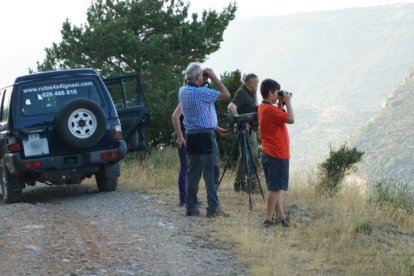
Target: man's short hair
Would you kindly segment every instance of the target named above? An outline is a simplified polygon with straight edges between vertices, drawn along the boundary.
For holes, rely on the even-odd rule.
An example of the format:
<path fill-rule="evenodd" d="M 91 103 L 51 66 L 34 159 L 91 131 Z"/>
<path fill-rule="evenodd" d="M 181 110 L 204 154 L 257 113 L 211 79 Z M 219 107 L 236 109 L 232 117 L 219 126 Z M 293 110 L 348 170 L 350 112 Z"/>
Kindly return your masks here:
<path fill-rule="evenodd" d="M 253 74 L 255 73 L 252 73 L 248 74 L 244 77 L 243 82 L 246 83 L 252 80 L 258 79 L 257 75 Z"/>
<path fill-rule="evenodd" d="M 185 73 L 185 77 L 186 81 L 191 82 L 193 82 L 202 71 L 203 70 L 200 64 L 199 63 L 191 62 L 187 67 Z"/>
<path fill-rule="evenodd" d="M 279 83 L 272 79 L 266 79 L 261 82 L 261 84 L 260 89 L 262 97 L 266 99 L 269 95 L 269 91 L 275 92 L 276 91 L 281 89 L 279 88 L 281 88 Z"/>

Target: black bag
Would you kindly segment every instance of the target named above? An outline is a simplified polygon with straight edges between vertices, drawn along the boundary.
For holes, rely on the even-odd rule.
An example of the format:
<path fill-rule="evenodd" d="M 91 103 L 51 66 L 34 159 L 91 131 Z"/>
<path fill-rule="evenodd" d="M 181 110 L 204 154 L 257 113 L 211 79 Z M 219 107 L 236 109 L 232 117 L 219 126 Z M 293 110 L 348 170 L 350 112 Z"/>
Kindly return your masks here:
<path fill-rule="evenodd" d="M 211 154 L 213 151 L 212 142 L 210 133 L 195 133 L 193 134 L 186 134 L 186 143 L 187 147 L 186 147 L 188 155 L 200 155 Z"/>

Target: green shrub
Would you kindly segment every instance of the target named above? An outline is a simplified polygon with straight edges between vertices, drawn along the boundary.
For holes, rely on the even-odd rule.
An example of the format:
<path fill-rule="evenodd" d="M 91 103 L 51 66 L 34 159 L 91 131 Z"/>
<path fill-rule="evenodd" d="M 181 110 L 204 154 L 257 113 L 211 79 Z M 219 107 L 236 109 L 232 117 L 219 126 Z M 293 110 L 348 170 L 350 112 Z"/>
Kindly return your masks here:
<path fill-rule="evenodd" d="M 371 234 L 374 226 L 372 221 L 367 219 L 362 219 L 364 220 L 359 221 L 355 224 L 354 231 L 358 233 L 366 233 Z"/>
<path fill-rule="evenodd" d="M 397 181 L 390 179 L 385 179 L 378 182 L 374 185 L 372 185 L 373 189 L 372 195 L 372 199 L 377 203 L 390 205 L 404 210 L 410 213 L 414 212 L 414 190 L 406 183 Z"/>
<path fill-rule="evenodd" d="M 357 170 L 356 165 L 362 158 L 364 152 L 359 151 L 355 148 L 349 149 L 347 145 L 343 144 L 338 150 L 334 150 L 331 146 L 329 156 L 323 163 L 319 165 L 320 175 L 321 176 L 320 181 L 317 187 L 320 192 L 327 192 L 333 194 L 340 190 L 340 185 L 345 176 L 351 172 Z"/>

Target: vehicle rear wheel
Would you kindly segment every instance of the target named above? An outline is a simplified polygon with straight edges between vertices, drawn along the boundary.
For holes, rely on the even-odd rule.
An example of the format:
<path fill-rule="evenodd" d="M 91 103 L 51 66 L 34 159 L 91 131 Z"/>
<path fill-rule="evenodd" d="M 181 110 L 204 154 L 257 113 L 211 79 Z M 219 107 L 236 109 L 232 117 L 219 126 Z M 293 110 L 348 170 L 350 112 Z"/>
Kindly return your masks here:
<path fill-rule="evenodd" d="M 99 170 L 95 175 L 96 180 L 98 188 L 100 192 L 105 192 L 114 191 L 117 189 L 119 172 L 120 171 L 119 164 L 119 163 L 117 163 L 113 165 L 101 165 Z"/>
<path fill-rule="evenodd" d="M 23 179 L 19 177 L 11 176 L 7 170 L 6 166 L 4 164 L 1 166 L 0 173 L 1 186 L 3 198 L 4 203 L 8 204 L 13 203 L 17 203 L 22 201 L 22 185 Z"/>

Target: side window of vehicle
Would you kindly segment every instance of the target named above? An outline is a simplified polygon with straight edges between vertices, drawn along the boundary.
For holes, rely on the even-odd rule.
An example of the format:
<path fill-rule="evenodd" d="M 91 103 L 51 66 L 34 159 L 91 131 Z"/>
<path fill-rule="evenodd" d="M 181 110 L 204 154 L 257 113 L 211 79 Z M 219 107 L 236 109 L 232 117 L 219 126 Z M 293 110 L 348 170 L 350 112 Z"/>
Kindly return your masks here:
<path fill-rule="evenodd" d="M 125 106 L 122 91 L 122 87 L 120 82 L 114 82 L 110 83 L 105 84 L 110 92 L 111 96 L 116 108 L 118 109 L 121 108 L 125 108 Z"/>

